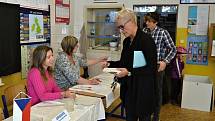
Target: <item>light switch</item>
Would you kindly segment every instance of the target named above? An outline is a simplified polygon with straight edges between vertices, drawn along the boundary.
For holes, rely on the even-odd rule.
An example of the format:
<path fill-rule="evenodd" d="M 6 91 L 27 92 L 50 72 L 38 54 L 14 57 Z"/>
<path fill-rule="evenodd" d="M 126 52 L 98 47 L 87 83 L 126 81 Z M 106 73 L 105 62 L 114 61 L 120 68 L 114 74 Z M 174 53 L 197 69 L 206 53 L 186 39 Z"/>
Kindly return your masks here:
<path fill-rule="evenodd" d="M 67 34 L 67 27 L 62 27 L 62 34 Z"/>

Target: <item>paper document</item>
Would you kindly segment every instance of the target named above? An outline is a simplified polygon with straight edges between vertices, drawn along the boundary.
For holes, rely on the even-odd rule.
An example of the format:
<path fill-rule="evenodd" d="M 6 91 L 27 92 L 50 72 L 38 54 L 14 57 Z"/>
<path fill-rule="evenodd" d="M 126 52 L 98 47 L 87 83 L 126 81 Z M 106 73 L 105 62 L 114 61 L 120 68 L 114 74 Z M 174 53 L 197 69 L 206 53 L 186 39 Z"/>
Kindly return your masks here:
<path fill-rule="evenodd" d="M 60 102 L 54 101 L 43 101 L 45 102 L 41 102 L 36 105 L 38 107 L 44 107 L 57 106 L 63 106 L 65 104 Z"/>
<path fill-rule="evenodd" d="M 104 67 L 103 72 L 110 73 L 120 73 L 121 71 L 116 68 L 105 68 Z"/>
<path fill-rule="evenodd" d="M 133 68 L 137 68 L 145 66 L 146 64 L 145 58 L 143 53 L 141 52 L 143 51 L 134 51 L 133 65 Z"/>

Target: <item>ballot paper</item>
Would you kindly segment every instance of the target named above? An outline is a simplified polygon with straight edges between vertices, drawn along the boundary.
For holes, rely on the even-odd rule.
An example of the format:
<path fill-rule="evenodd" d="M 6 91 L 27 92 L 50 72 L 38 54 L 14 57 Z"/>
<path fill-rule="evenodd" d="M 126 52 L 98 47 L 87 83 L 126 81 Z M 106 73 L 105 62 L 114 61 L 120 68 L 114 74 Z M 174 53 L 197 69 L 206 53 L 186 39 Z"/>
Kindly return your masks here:
<path fill-rule="evenodd" d="M 116 73 L 117 74 L 121 72 L 121 71 L 116 68 L 105 68 L 104 67 L 103 72 L 110 73 L 114 73 L 112 74 Z"/>

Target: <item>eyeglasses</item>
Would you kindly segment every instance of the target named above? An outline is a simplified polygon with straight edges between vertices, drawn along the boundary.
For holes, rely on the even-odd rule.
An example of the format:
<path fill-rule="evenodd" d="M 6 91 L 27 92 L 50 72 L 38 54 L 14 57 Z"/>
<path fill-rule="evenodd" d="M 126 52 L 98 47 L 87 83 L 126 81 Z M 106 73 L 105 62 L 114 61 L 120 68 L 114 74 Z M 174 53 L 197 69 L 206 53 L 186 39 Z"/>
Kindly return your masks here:
<path fill-rule="evenodd" d="M 130 19 L 127 21 L 122 25 L 117 26 L 118 29 L 123 30 L 124 30 L 125 26 L 130 20 Z"/>

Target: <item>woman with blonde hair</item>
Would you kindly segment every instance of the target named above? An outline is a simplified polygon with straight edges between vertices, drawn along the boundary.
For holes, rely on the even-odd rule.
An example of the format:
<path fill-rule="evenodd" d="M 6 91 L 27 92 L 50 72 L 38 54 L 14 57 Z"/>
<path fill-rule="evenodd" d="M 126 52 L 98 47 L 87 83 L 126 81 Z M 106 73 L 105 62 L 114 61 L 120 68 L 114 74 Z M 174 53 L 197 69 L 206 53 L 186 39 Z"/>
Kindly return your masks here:
<path fill-rule="evenodd" d="M 66 91 L 62 91 L 57 85 L 52 74 L 52 66 L 54 61 L 53 54 L 53 49 L 47 46 L 39 46 L 34 50 L 33 55 L 33 57 L 32 66 L 28 74 L 27 85 L 28 90 L 28 94 L 32 97 L 32 105 L 36 104 L 42 101 L 53 100 L 63 98 L 74 98 L 76 97 L 74 93 L 73 92 L 68 90 Z"/>
<path fill-rule="evenodd" d="M 125 108 L 126 114 L 126 121 L 151 121 L 151 115 L 154 111 L 155 105 L 155 98 L 157 87 L 156 77 L 157 63 L 156 59 L 157 57 L 156 47 L 154 42 L 152 38 L 149 34 L 144 33 L 141 29 L 139 29 L 137 25 L 135 13 L 131 10 L 127 9 L 123 9 L 117 14 L 116 21 L 118 28 L 125 37 L 123 44 L 123 49 L 121 53 L 121 57 L 119 61 L 107 63 L 108 67 L 118 68 L 121 72 L 116 75 L 120 83 L 120 97 Z"/>
<path fill-rule="evenodd" d="M 78 84 L 92 84 L 96 85 L 99 84 L 100 81 L 96 79 L 90 79 L 90 80 L 80 77 L 80 67 L 84 67 L 102 62 L 106 60 L 105 56 L 104 58 L 103 58 L 91 60 L 87 60 L 80 57 L 75 53 L 77 52 L 79 45 L 78 40 L 76 37 L 72 36 L 67 36 L 65 37 L 64 37 L 61 43 L 61 46 L 63 51 L 59 52 L 57 57 L 56 60 L 54 69 L 55 77 L 57 83 L 61 89 L 66 90 L 71 87 Z"/>

